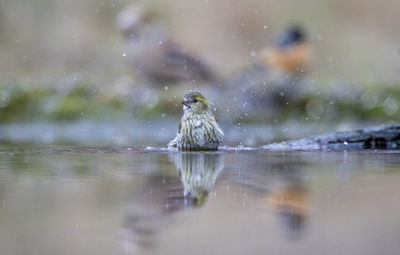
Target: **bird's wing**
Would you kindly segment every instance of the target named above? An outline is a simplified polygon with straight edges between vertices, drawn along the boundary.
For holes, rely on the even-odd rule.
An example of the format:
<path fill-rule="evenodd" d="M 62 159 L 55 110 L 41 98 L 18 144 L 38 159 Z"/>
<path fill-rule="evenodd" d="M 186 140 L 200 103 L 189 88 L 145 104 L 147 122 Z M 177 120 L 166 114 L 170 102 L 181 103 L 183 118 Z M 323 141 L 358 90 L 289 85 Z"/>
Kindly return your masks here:
<path fill-rule="evenodd" d="M 180 120 L 178 128 L 178 132 L 177 132 L 179 135 L 182 125 L 182 120 Z"/>

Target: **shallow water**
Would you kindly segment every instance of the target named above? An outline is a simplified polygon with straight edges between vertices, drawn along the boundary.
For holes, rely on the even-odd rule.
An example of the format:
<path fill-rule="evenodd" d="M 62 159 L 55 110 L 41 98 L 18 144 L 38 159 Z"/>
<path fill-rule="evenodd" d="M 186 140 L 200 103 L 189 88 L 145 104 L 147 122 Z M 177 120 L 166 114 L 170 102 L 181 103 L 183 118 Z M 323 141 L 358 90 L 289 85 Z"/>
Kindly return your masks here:
<path fill-rule="evenodd" d="M 126 146 L 132 144 L 155 144 L 164 146 L 175 137 L 179 119 L 163 118 L 160 120 L 144 120 L 138 119 L 134 121 L 119 121 L 99 122 L 87 120 L 83 120 L 74 122 L 58 122 L 45 123 L 41 122 L 31 123 L 18 123 L 0 124 L 0 143 L 56 144 L 95 145 L 109 145 Z M 339 123 L 341 124 L 318 122 L 309 123 L 289 122 L 269 124 L 265 123 L 254 124 L 236 123 L 221 123 L 221 127 L 225 134 L 224 143 L 228 145 L 261 146 L 275 141 L 279 141 L 303 138 L 312 135 L 336 131 L 350 130 L 374 125 L 374 123 Z"/>
<path fill-rule="evenodd" d="M 111 148 L 2 146 L 0 152 L 0 254 L 9 255 L 41 254 L 254 254 L 400 254 L 400 151 L 326 152 L 280 152 L 227 150 L 216 152 L 185 153 L 161 151 L 156 148 L 139 149 L 119 147 Z"/>

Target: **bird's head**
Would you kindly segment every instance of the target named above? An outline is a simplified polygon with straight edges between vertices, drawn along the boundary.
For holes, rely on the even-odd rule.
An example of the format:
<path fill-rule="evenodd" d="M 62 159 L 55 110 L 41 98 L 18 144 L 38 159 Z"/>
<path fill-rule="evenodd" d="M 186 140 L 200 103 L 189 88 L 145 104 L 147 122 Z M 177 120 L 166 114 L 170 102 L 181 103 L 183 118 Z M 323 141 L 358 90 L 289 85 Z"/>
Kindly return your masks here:
<path fill-rule="evenodd" d="M 210 111 L 210 105 L 207 99 L 200 93 L 196 91 L 193 91 L 188 93 L 184 95 L 184 100 L 182 101 L 183 109 L 186 112 L 197 113 L 197 114 Z"/>
<path fill-rule="evenodd" d="M 185 203 L 190 207 L 200 207 L 205 204 L 205 203 L 208 199 L 209 195 L 209 191 L 205 188 L 201 187 L 194 187 L 190 192 L 186 191 L 185 192 Z"/>
<path fill-rule="evenodd" d="M 126 37 L 131 39 L 139 35 L 144 26 L 152 20 L 152 15 L 149 11 L 144 8 L 139 6 L 134 5 L 129 7 L 128 7 L 119 13 L 116 20 L 117 25 L 124 35 Z"/>
<path fill-rule="evenodd" d="M 305 41 L 305 34 L 303 30 L 300 26 L 296 25 L 289 27 L 280 37 L 278 40 L 278 44 L 282 47 L 288 47 L 292 46 L 296 44 L 303 43 L 301 42 Z"/>

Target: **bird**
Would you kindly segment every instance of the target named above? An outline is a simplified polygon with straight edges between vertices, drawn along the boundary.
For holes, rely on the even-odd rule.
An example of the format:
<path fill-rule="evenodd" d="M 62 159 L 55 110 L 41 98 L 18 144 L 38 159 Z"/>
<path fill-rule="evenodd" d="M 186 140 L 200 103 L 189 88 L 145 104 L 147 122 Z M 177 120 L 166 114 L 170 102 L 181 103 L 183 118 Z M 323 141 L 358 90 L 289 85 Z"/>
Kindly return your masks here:
<path fill-rule="evenodd" d="M 209 194 L 212 190 L 218 177 L 222 172 L 224 167 L 223 154 L 218 152 L 201 153 L 195 152 L 184 152 L 182 153 L 171 153 L 170 158 L 175 164 L 181 178 L 184 189 L 184 196 L 186 199 L 186 203 L 198 207 L 204 205 L 208 198 Z"/>
<path fill-rule="evenodd" d="M 165 86 L 165 82 L 171 84 L 185 82 L 191 82 L 218 83 L 216 76 L 209 66 L 195 54 L 174 40 L 168 33 L 164 25 L 160 23 L 152 12 L 142 7 L 134 5 L 127 8 L 120 12 L 117 18 L 117 24 L 129 46 L 126 55 L 131 61 L 135 74 L 144 80 L 156 85 Z"/>
<path fill-rule="evenodd" d="M 217 150 L 220 143 L 223 141 L 224 135 L 218 124 L 217 120 L 212 111 L 208 101 L 199 91 L 190 91 L 184 95 L 184 100 L 181 102 L 183 106 L 183 113 L 176 136 L 173 140 L 168 143 L 168 148 L 176 148 L 183 151 Z"/>
<path fill-rule="evenodd" d="M 246 66 L 241 70 L 232 75 L 229 85 L 231 89 L 228 93 L 232 94 L 229 98 L 235 98 L 245 102 L 245 106 L 237 110 L 255 113 L 261 113 L 269 117 L 274 116 L 285 108 L 289 103 L 293 103 L 304 95 L 303 84 L 302 79 L 304 75 L 311 58 L 311 49 L 304 30 L 300 25 L 295 24 L 288 27 L 268 45 L 260 49 L 254 62 Z M 237 103 L 234 102 L 230 105 L 232 109 L 237 108 Z"/>
<path fill-rule="evenodd" d="M 260 49 L 255 61 L 238 71 L 236 75 L 233 76 L 230 83 L 230 87 L 259 87 L 268 83 L 281 86 L 290 84 L 291 82 L 299 79 L 299 74 L 304 72 L 305 67 L 309 64 L 312 54 L 310 46 L 307 40 L 306 34 L 303 28 L 298 25 L 291 25 L 284 30 L 281 34 L 274 39 L 274 41 L 265 47 Z M 275 75 L 277 72 L 284 75 L 282 77 Z"/>
<path fill-rule="evenodd" d="M 304 72 L 304 68 L 308 65 L 311 57 L 311 51 L 310 46 L 307 40 L 306 35 L 302 27 L 298 25 L 292 25 L 285 30 L 275 41 L 272 45 L 269 46 L 262 50 L 260 56 L 260 62 L 266 66 L 271 67 L 282 72 L 282 73 L 293 74 L 301 72 Z"/>

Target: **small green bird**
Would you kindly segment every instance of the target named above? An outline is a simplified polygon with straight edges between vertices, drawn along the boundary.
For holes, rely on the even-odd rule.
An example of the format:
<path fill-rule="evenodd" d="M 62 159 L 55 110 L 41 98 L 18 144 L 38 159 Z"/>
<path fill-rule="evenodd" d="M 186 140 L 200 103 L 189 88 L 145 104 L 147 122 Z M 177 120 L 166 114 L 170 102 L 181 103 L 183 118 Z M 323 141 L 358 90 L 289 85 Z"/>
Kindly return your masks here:
<path fill-rule="evenodd" d="M 222 142 L 224 135 L 222 131 L 219 127 L 216 118 L 212 112 L 208 101 L 201 93 L 194 91 L 185 94 L 183 102 L 182 100 L 184 114 L 180 122 L 176 137 L 168 143 L 168 148 L 177 148 L 183 151 L 217 150 L 220 143 Z"/>

